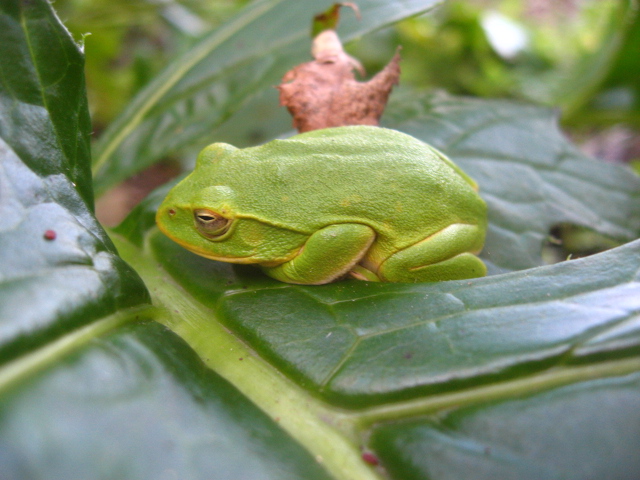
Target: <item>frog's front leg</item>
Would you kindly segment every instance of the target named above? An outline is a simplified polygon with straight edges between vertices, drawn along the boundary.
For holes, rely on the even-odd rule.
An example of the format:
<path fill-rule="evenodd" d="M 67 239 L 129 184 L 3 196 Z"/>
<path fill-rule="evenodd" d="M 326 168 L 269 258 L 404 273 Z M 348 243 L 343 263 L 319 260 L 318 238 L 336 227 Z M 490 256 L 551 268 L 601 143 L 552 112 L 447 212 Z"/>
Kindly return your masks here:
<path fill-rule="evenodd" d="M 481 250 L 484 240 L 484 230 L 477 225 L 459 224 L 453 224 L 439 231 L 425 239 L 392 255 L 382 263 L 377 272 L 381 280 L 393 282 L 424 282 L 463 279 L 480 277 L 486 275 L 486 267 L 482 261 L 473 254 Z"/>
<path fill-rule="evenodd" d="M 334 224 L 326 227 L 312 234 L 305 243 L 300 252 L 293 259 L 274 267 L 262 266 L 263 271 L 268 275 L 283 282 L 299 284 L 323 284 L 328 283 L 348 272 L 366 253 L 375 238 L 375 233 L 370 227 L 360 224 Z"/>

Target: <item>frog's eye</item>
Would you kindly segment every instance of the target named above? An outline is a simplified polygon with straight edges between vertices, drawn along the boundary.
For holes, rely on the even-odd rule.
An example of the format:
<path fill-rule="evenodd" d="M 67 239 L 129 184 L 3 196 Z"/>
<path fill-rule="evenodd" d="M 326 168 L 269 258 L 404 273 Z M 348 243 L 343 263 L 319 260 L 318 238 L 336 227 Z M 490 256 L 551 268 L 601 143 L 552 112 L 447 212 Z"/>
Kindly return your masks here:
<path fill-rule="evenodd" d="M 222 216 L 215 212 L 205 209 L 199 209 L 194 211 L 194 216 L 196 227 L 200 233 L 207 237 L 216 237 L 220 236 L 226 232 L 231 224 L 231 220 Z"/>

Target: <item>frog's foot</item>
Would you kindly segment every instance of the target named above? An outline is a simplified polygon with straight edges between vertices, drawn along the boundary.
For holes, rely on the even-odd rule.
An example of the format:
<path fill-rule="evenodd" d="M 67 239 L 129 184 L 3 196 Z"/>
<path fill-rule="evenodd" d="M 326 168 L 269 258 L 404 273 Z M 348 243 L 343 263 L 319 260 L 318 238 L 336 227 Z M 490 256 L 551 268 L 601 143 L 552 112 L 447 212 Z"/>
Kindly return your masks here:
<path fill-rule="evenodd" d="M 419 242 L 392 255 L 382 263 L 378 271 L 378 275 L 382 281 L 395 282 L 426 282 L 474 278 L 486 275 L 486 267 L 482 261 L 474 255 L 482 248 L 484 237 L 480 228 L 476 225 L 460 224 L 453 224 Z"/>
<path fill-rule="evenodd" d="M 336 224 L 324 228 L 314 233 L 309 237 L 299 253 L 292 259 L 282 264 L 272 267 L 262 266 L 263 271 L 268 275 L 283 282 L 298 284 L 323 284 L 328 283 L 340 277 L 351 270 L 354 265 L 363 257 L 375 239 L 375 233 L 370 227 L 360 224 Z"/>
<path fill-rule="evenodd" d="M 358 280 L 369 281 L 380 282 L 380 278 L 372 271 L 358 264 L 359 265 L 354 265 L 348 273 L 349 276 L 353 278 Z"/>

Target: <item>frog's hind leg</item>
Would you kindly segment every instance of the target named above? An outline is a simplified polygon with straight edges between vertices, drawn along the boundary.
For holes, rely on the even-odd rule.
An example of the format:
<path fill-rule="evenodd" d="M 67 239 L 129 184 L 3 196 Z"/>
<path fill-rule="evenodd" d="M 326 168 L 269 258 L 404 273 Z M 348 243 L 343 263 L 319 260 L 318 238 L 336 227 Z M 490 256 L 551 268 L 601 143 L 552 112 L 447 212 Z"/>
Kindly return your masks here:
<path fill-rule="evenodd" d="M 481 229 L 477 225 L 461 224 L 453 224 L 441 230 L 421 241 L 392 255 L 382 263 L 378 270 L 378 274 L 383 281 L 394 282 L 425 282 L 474 278 L 486 275 L 486 266 L 475 254 L 482 248 L 484 237 Z"/>

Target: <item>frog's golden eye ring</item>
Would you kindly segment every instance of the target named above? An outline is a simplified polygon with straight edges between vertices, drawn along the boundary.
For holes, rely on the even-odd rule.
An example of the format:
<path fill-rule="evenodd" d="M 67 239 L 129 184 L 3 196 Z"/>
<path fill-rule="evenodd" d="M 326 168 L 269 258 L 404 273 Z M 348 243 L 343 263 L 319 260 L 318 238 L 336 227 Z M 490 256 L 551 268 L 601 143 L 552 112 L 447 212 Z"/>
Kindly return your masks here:
<path fill-rule="evenodd" d="M 222 235 L 227 232 L 231 224 L 231 220 L 222 216 L 215 212 L 207 209 L 198 209 L 194 211 L 195 225 L 199 232 L 206 237 L 214 238 Z"/>

